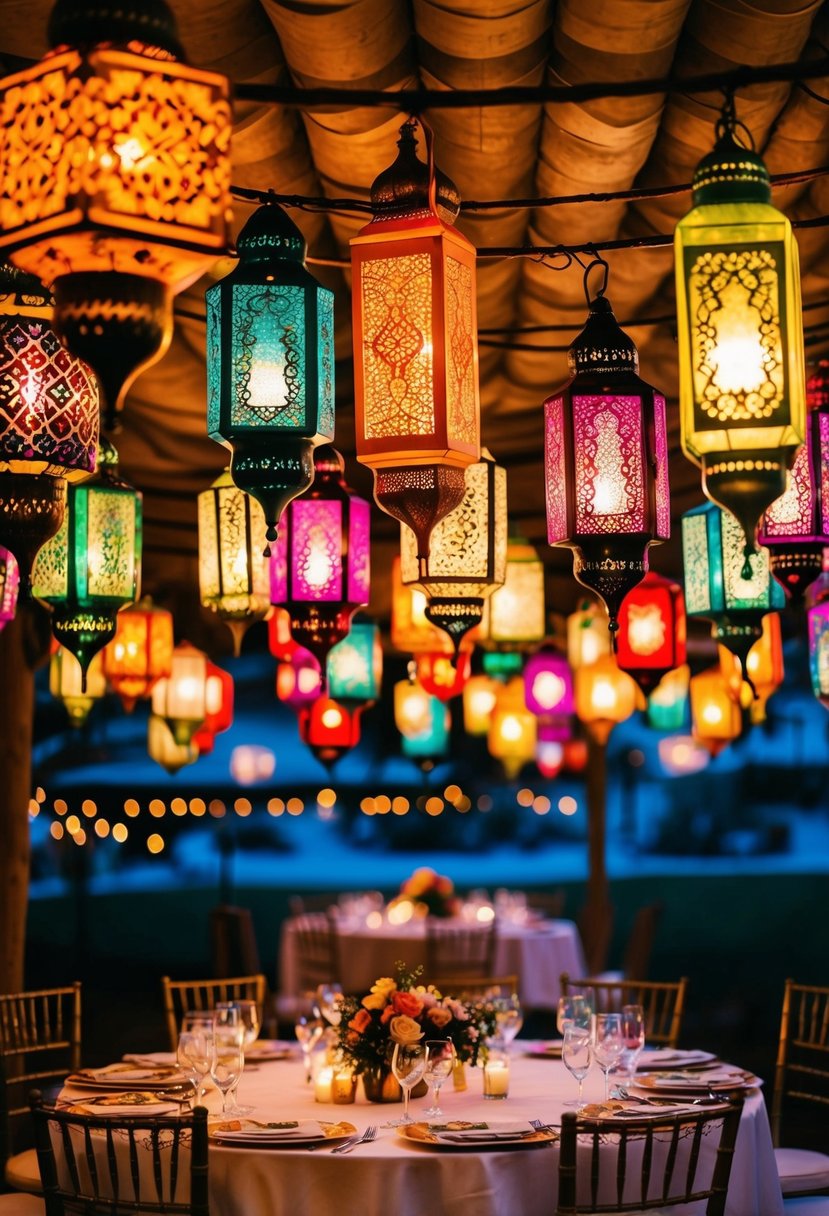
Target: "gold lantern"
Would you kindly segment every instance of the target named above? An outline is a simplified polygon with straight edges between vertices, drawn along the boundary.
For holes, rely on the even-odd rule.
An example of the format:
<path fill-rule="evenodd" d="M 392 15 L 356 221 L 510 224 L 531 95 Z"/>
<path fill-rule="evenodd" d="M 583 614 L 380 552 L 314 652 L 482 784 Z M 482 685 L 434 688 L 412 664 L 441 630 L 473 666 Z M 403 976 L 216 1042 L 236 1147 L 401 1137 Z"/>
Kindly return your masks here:
<path fill-rule="evenodd" d="M 715 756 L 740 735 L 742 728 L 742 716 L 739 703 L 734 696 L 728 680 L 724 677 L 720 668 L 715 666 L 692 677 L 690 683 L 690 695 L 693 739 Z"/>
<path fill-rule="evenodd" d="M 637 687 L 633 679 L 619 668 L 615 658 L 611 655 L 605 655 L 592 663 L 578 667 L 574 672 L 576 713 L 596 742 L 604 745 L 614 727 L 631 716 L 637 706 Z"/>
<path fill-rule="evenodd" d="M 546 630 L 544 567 L 534 547 L 517 535 L 510 535 L 507 545 L 505 579 L 503 585 L 496 589 L 487 601 L 481 631 L 481 644 L 488 649 L 526 649 L 543 641 Z"/>
<path fill-rule="evenodd" d="M 208 660 L 205 654 L 185 641 L 178 644 L 173 652 L 170 675 L 158 681 L 152 690 L 152 711 L 167 722 L 177 744 L 181 746 L 189 745 L 208 714 Z"/>
<path fill-rule="evenodd" d="M 187 765 L 194 763 L 199 757 L 199 750 L 193 742 L 178 743 L 167 721 L 161 716 L 151 713 L 148 720 L 148 755 L 171 775 Z"/>
<path fill-rule="evenodd" d="M 495 706 L 498 693 L 501 687 L 500 682 L 484 674 L 472 676 L 465 685 L 463 691 L 463 704 L 464 728 L 467 733 L 474 736 L 481 736 L 488 733 L 490 722 Z"/>
<path fill-rule="evenodd" d="M 96 654 L 91 661 L 85 675 L 76 657 L 66 648 L 56 643 L 50 662 L 49 675 L 50 693 L 64 704 L 72 727 L 79 728 L 83 726 L 96 701 L 105 695 L 106 687 L 101 654 Z"/>
<path fill-rule="evenodd" d="M 599 659 L 611 653 L 611 641 L 608 633 L 606 618 L 595 601 L 585 601 L 578 609 L 567 617 L 567 656 L 569 665 L 574 671 L 582 666 L 593 664 Z"/>
<path fill-rule="evenodd" d="M 120 698 L 126 711 L 131 712 L 139 698 L 147 697 L 158 680 L 170 674 L 174 644 L 173 618 L 169 611 L 154 606 L 148 596 L 137 603 L 123 608 L 117 615 L 115 636 L 103 650 L 103 668 L 107 681 Z"/>
<path fill-rule="evenodd" d="M 401 558 L 397 556 L 392 560 L 391 575 L 391 626 L 390 633 L 392 646 L 403 653 L 417 655 L 425 653 L 452 653 L 452 643 L 446 633 L 428 620 L 426 614 L 427 596 L 415 586 L 404 585 L 401 573 Z M 469 633 L 462 640 L 462 647 L 471 646 Z"/>
<path fill-rule="evenodd" d="M 410 664 L 409 678 L 397 682 L 394 687 L 394 718 L 397 729 L 404 738 L 413 738 L 425 733 L 430 729 L 433 715 L 432 704 L 437 699 L 430 696 L 416 678 L 414 664 Z"/>
<path fill-rule="evenodd" d="M 526 708 L 523 676 L 515 676 L 500 688 L 492 715 L 487 738 L 487 746 L 491 755 L 501 763 L 509 780 L 515 780 L 524 765 L 534 759 L 537 740 L 537 717 Z"/>
<path fill-rule="evenodd" d="M 256 500 L 235 486 L 229 470 L 225 470 L 207 490 L 198 495 L 199 575 L 201 603 L 212 609 L 229 628 L 233 637 L 234 652 L 238 657 L 245 631 L 251 623 L 263 619 L 270 610 L 270 576 L 268 561 L 263 555 L 266 544 L 266 524 L 263 509 Z"/>
<path fill-rule="evenodd" d="M 784 677 L 784 665 L 780 614 L 775 612 L 766 614 L 762 620 L 762 632 L 749 651 L 745 663 L 745 678 L 743 675 L 739 659 L 723 645 L 718 646 L 720 669 L 732 689 L 732 694 L 742 707 L 750 711 L 752 723 L 757 724 L 765 720 L 765 709 L 767 701 L 782 684 Z"/>

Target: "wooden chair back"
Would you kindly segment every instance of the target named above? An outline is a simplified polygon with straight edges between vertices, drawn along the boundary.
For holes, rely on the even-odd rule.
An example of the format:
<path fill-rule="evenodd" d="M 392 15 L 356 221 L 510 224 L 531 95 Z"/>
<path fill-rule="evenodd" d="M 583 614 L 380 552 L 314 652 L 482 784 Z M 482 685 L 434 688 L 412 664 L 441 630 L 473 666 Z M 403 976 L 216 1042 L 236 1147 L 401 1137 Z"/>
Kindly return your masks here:
<path fill-rule="evenodd" d="M 518 989 L 518 975 L 489 976 L 474 978 L 459 976 L 444 976 L 436 986 L 443 995 L 459 999 L 472 998 L 484 998 L 515 993 Z"/>
<path fill-rule="evenodd" d="M 210 911 L 210 925 L 211 958 L 214 976 L 220 978 L 237 975 L 258 975 L 262 970 L 251 911 L 247 908 L 228 905 L 219 905 Z"/>
<path fill-rule="evenodd" d="M 623 959 L 623 973 L 626 980 L 647 980 L 652 951 L 657 929 L 664 911 L 664 906 L 660 901 L 640 907 L 636 912 L 626 944 Z"/>
<path fill-rule="evenodd" d="M 162 976 L 162 985 L 165 1016 L 171 1051 L 176 1051 L 183 1016 L 185 1012 L 208 1011 L 215 1008 L 216 1003 L 238 1000 L 253 1000 L 258 1004 L 261 1021 L 267 994 L 267 983 L 264 974 L 204 980 L 172 981 L 168 976 Z"/>
<path fill-rule="evenodd" d="M 723 1216 L 743 1098 L 736 1098 L 724 1109 L 702 1109 L 697 1113 L 640 1120 L 631 1118 L 615 1123 L 585 1119 L 574 1112 L 563 1113 L 559 1162 L 559 1192 L 556 1216 L 579 1216 L 596 1213 L 643 1213 L 706 1200 L 706 1216 Z M 701 1161 L 709 1161 L 716 1144 L 713 1167 L 701 1166 Z"/>
<path fill-rule="evenodd" d="M 42 1105 L 38 1095 L 33 1095 L 32 1110 L 46 1216 L 67 1216 L 70 1212 L 89 1216 L 117 1216 L 121 1213 L 163 1213 L 167 1216 L 209 1216 L 207 1110 L 198 1106 L 193 1113 L 171 1116 L 94 1116 Z"/>
<path fill-rule="evenodd" d="M 77 1070 L 81 1064 L 81 983 L 77 982 L 69 986 L 0 995 L 0 1149 L 3 1163 L 18 1150 L 32 1145 L 28 1098 L 32 1089 L 43 1089 L 45 1085 L 62 1083 L 68 1073 Z"/>
<path fill-rule="evenodd" d="M 796 984 L 791 978 L 785 983 L 772 1105 L 772 1135 L 776 1148 L 781 1144 L 781 1125 L 785 1099 L 801 1101 L 822 1108 L 824 1115 L 829 1114 L 829 987 Z"/>
<path fill-rule="evenodd" d="M 308 912 L 294 918 L 292 924 L 296 950 L 298 987 L 300 992 L 314 991 L 320 984 L 340 982 L 340 971 L 339 948 L 336 922 L 332 915 L 322 912 Z"/>
<path fill-rule="evenodd" d="M 469 980 L 482 978 L 493 975 L 496 944 L 496 920 L 480 925 L 460 925 L 444 923 L 432 916 L 426 919 L 426 962 L 425 973 L 429 981 L 439 986 L 444 976 Z"/>
<path fill-rule="evenodd" d="M 649 1044 L 677 1047 L 680 1034 L 688 981 L 686 976 L 675 982 L 644 981 L 623 979 L 619 980 L 573 979 L 565 971 L 560 978 L 562 996 L 574 990 L 592 989 L 594 995 L 596 1012 L 621 1011 L 624 1004 L 642 1004 L 645 1013 L 646 1040 Z"/>

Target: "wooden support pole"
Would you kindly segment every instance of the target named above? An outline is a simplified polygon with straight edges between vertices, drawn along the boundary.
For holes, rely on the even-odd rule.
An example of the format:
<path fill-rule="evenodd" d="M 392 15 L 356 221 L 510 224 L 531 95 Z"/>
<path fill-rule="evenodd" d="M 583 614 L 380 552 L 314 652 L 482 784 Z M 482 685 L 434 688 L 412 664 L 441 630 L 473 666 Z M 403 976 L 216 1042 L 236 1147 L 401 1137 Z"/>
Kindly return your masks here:
<path fill-rule="evenodd" d="M 587 898 L 580 916 L 580 925 L 588 970 L 591 975 L 604 969 L 613 926 L 613 910 L 610 902 L 606 863 L 606 740 L 597 739 L 592 732 L 588 732 L 588 761 L 586 771 L 586 791 L 588 822 L 588 865 Z"/>

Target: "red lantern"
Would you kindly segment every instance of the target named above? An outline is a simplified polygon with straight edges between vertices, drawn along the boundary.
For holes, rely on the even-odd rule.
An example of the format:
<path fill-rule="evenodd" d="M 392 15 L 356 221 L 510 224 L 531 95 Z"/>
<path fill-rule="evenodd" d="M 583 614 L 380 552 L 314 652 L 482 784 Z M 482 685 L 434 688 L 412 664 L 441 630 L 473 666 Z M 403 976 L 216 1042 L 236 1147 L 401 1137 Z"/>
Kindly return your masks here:
<path fill-rule="evenodd" d="M 445 702 L 458 695 L 463 691 L 471 672 L 471 658 L 468 652 L 460 652 L 454 663 L 450 656 L 430 652 L 417 657 L 417 677 L 424 690 Z"/>
<path fill-rule="evenodd" d="M 206 712 L 204 722 L 193 737 L 193 741 L 201 756 L 212 751 L 216 735 L 229 729 L 233 721 L 234 695 L 233 676 L 208 660 L 205 702 Z"/>
<path fill-rule="evenodd" d="M 330 767 L 347 751 L 356 746 L 360 738 L 360 707 L 350 712 L 340 703 L 328 697 L 319 697 L 312 705 L 299 711 L 299 724 L 300 738 L 326 767 Z"/>
<path fill-rule="evenodd" d="M 290 626 L 290 614 L 283 608 L 273 606 L 271 616 L 267 619 L 269 645 L 270 653 L 281 662 L 288 662 L 299 647 L 292 637 Z"/>
<path fill-rule="evenodd" d="M 643 580 L 626 595 L 619 613 L 619 631 L 617 637 L 617 659 L 619 667 L 630 674 L 647 696 L 667 672 L 685 663 L 686 654 L 686 619 L 683 593 L 680 585 L 649 570 Z"/>

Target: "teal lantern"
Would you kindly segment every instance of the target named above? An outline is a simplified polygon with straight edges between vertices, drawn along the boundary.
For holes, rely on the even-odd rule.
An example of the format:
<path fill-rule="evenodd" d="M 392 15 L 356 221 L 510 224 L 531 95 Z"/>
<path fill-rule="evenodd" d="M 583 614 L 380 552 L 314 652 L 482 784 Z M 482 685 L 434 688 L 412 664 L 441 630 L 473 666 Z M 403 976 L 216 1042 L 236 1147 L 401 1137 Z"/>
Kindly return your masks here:
<path fill-rule="evenodd" d="M 334 338 L 333 293 L 319 284 L 305 268 L 306 243 L 302 233 L 279 206 L 268 204 L 255 211 L 241 231 L 237 243 L 239 263 L 232 273 L 206 291 L 207 333 L 208 432 L 214 440 L 232 449 L 231 475 L 237 487 L 256 498 L 265 512 L 268 542 L 276 540 L 276 526 L 286 505 L 311 485 L 314 477 L 313 448 L 334 435 Z"/>
<path fill-rule="evenodd" d="M 137 600 L 140 583 L 142 535 L 142 494 L 119 477 L 117 451 L 106 439 L 101 444 L 97 474 L 85 483 L 69 486 L 66 516 L 57 534 L 40 549 L 33 571 L 33 594 L 52 608 L 52 632 L 56 640 L 77 658 L 85 677 L 90 660 L 114 637 L 118 609 Z"/>
<path fill-rule="evenodd" d="M 402 736 L 402 751 L 403 755 L 418 762 L 422 766 L 431 767 L 436 761 L 448 756 L 451 721 L 449 708 L 435 696 L 429 696 L 428 701 L 428 708 L 422 728 L 415 733 Z"/>
<path fill-rule="evenodd" d="M 516 651 L 487 651 L 483 653 L 482 663 L 484 671 L 487 675 L 495 679 L 505 680 L 512 676 L 520 674 L 523 670 L 524 658 L 521 652 Z"/>
<path fill-rule="evenodd" d="M 352 621 L 350 630 L 346 637 L 330 650 L 327 657 L 327 684 L 328 694 L 332 699 L 342 702 L 374 702 L 379 698 L 381 690 L 383 660 L 379 626 L 369 621 Z"/>
<path fill-rule="evenodd" d="M 648 696 L 646 717 L 649 726 L 654 730 L 665 733 L 679 732 L 687 726 L 689 715 L 689 704 L 690 668 L 684 664 L 667 673 Z"/>
<path fill-rule="evenodd" d="M 762 618 L 766 613 L 784 608 L 786 597 L 782 588 L 771 575 L 768 552 L 764 548 L 747 554 L 742 527 L 733 514 L 709 502 L 682 515 L 682 534 L 686 611 L 689 617 L 705 618 L 712 622 L 712 635 L 739 658 L 745 679 L 747 654 L 762 633 Z"/>

